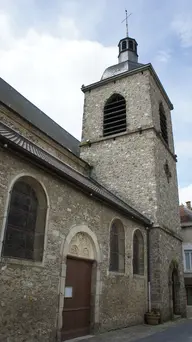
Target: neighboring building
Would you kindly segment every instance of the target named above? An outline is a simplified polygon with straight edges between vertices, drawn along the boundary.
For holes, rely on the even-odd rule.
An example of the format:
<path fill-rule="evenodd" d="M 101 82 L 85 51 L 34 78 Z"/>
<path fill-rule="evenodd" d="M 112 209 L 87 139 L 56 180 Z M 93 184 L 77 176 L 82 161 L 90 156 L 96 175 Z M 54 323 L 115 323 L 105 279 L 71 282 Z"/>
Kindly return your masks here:
<path fill-rule="evenodd" d="M 189 200 L 187 203 L 186 201 L 186 206 L 182 205 L 180 207 L 180 215 L 182 231 L 183 245 L 183 250 L 184 270 L 184 278 L 186 291 L 187 301 L 187 312 L 189 316 L 192 316 L 192 210 L 191 203 Z"/>
<path fill-rule="evenodd" d="M 182 262 L 182 244 L 178 205 L 178 190 L 171 118 L 170 112 L 173 107 L 160 81 L 151 64 L 145 65 L 138 63 L 137 44 L 134 39 L 127 37 L 119 41 L 119 63 L 106 69 L 100 81 L 81 88 L 85 95 L 83 119 L 82 139 L 81 143 L 54 122 L 0 78 L 0 208 L 1 252 L 0 266 L 1 278 L 0 289 L 1 307 L 0 340 L 19 341 L 58 341 L 95 332 L 125 327 L 129 325 L 142 323 L 146 311 L 152 307 L 160 310 L 162 322 L 172 318 L 174 314 L 185 315 L 185 293 Z"/>

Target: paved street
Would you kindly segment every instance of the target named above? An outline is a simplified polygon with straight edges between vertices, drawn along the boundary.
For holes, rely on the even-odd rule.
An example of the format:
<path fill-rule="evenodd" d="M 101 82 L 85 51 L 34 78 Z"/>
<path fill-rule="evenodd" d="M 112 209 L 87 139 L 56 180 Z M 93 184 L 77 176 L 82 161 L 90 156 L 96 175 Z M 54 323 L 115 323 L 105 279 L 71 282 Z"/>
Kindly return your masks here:
<path fill-rule="evenodd" d="M 131 341 L 138 342 L 192 342 L 192 320 L 181 319 L 173 322 L 169 322 L 161 325 L 155 326 L 142 325 L 119 330 L 106 333 L 86 339 L 82 339 L 81 342 L 133 342 Z"/>
<path fill-rule="evenodd" d="M 147 337 L 135 340 L 135 342 L 163 342 L 187 342 L 192 341 L 192 321 L 190 320 L 189 320 L 184 323 L 176 325 L 178 326 L 171 327 L 163 331 L 159 332 Z"/>

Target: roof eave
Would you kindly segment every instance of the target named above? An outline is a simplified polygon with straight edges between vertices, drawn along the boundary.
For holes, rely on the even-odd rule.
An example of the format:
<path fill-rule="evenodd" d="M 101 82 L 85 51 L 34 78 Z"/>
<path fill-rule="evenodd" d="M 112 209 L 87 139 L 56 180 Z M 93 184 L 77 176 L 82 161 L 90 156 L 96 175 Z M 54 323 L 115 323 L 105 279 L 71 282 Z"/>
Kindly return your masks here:
<path fill-rule="evenodd" d="M 123 38 L 119 41 L 118 46 L 119 48 L 120 43 L 125 40 L 128 39 L 132 40 L 138 45 L 137 41 L 133 38 L 131 37 L 125 37 Z"/>
<path fill-rule="evenodd" d="M 75 157 L 79 159 L 85 163 L 86 165 L 87 163 L 82 159 L 74 152 L 69 148 L 66 146 L 62 144 L 58 141 L 52 137 L 44 130 L 44 131 L 39 127 L 33 123 L 29 120 L 23 117 L 19 112 L 15 111 L 13 107 L 11 105 L 9 106 L 5 103 L 0 100 L 0 104 L 1 104 L 6 108 L 13 113 L 14 113 L 20 117 L 24 122 L 29 123 L 32 127 L 36 128 L 39 132 L 43 133 L 46 137 L 57 144 L 68 152 L 69 152 Z M 80 147 L 80 143 L 79 141 L 79 145 Z"/>
<path fill-rule="evenodd" d="M 32 162 L 33 160 L 36 164 L 41 165 L 47 169 L 48 169 L 57 174 L 61 177 L 66 179 L 69 183 L 73 184 L 81 190 L 84 190 L 87 194 L 92 196 L 94 193 L 94 197 L 98 198 L 99 199 L 113 207 L 115 206 L 120 211 L 125 213 L 128 217 L 137 222 L 144 224 L 144 226 L 151 226 L 151 221 L 140 213 L 137 213 L 131 212 L 127 209 L 121 208 L 123 207 L 117 204 L 117 203 L 114 205 L 113 201 L 107 198 L 101 194 L 92 190 L 84 184 L 83 184 L 73 177 L 60 170 L 56 169 L 53 165 L 51 165 L 37 156 L 35 156 L 28 151 L 23 149 L 22 147 L 15 144 L 6 138 L 1 136 L 0 135 L 0 140 L 3 144 L 2 143 L 2 147 L 6 142 L 7 146 L 6 148 L 17 152 L 21 155 L 23 155 L 28 158 L 28 161 Z"/>

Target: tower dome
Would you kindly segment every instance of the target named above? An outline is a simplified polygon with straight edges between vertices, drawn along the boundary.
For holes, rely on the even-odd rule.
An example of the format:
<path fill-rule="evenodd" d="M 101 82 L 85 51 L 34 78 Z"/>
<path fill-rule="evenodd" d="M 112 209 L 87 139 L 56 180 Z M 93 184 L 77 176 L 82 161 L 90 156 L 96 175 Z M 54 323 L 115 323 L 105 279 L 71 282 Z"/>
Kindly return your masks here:
<path fill-rule="evenodd" d="M 107 68 L 104 72 L 101 79 L 105 79 L 122 73 L 128 71 L 138 68 L 144 65 L 145 64 L 138 63 L 138 59 L 137 48 L 138 45 L 135 39 L 129 37 L 125 37 L 119 41 L 118 47 L 119 49 L 118 62 L 119 63 L 114 65 Z"/>

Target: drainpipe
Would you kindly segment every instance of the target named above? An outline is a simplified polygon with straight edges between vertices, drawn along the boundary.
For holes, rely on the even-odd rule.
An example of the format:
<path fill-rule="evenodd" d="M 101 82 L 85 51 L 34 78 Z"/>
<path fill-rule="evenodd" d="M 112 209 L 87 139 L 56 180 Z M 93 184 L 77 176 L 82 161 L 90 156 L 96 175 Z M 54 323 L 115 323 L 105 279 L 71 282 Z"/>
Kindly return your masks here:
<path fill-rule="evenodd" d="M 148 312 L 151 312 L 151 278 L 150 261 L 150 238 L 149 233 L 150 235 L 150 228 L 152 227 L 146 227 L 147 237 L 147 273 L 148 289 Z"/>

